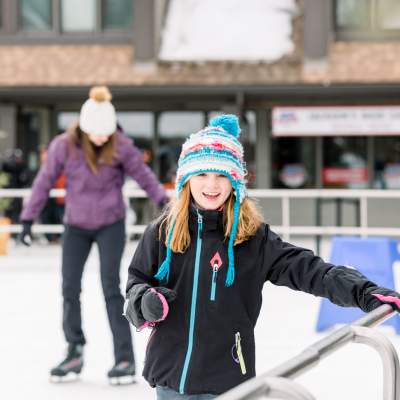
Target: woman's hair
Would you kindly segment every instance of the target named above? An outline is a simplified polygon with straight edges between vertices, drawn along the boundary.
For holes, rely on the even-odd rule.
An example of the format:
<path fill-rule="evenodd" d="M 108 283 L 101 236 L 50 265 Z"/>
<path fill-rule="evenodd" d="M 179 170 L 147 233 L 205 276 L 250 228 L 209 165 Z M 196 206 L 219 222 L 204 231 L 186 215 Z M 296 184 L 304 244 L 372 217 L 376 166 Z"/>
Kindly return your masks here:
<path fill-rule="evenodd" d="M 78 123 L 74 123 L 68 130 L 69 137 L 71 142 L 75 145 L 80 145 L 83 151 L 87 163 L 92 172 L 96 174 L 98 171 L 98 163 L 100 160 L 108 165 L 112 164 L 116 155 L 116 133 L 110 135 L 108 141 L 99 147 L 95 146 L 90 140 L 87 134 L 81 130 Z"/>
<path fill-rule="evenodd" d="M 179 198 L 171 201 L 168 207 L 159 220 L 161 222 L 159 231 L 160 241 L 163 237 L 163 232 L 165 228 L 165 245 L 167 246 L 168 237 L 172 227 L 174 227 L 170 245 L 172 251 L 178 253 L 182 253 L 189 247 L 191 240 L 189 229 L 189 209 L 191 201 L 191 195 L 188 181 L 183 187 Z M 253 237 L 263 220 L 261 213 L 255 203 L 251 199 L 245 198 L 241 204 L 236 236 L 234 245 L 239 244 Z M 229 236 L 234 218 L 234 208 L 235 198 L 232 191 L 226 202 L 223 211 L 223 223 L 225 240 Z"/>

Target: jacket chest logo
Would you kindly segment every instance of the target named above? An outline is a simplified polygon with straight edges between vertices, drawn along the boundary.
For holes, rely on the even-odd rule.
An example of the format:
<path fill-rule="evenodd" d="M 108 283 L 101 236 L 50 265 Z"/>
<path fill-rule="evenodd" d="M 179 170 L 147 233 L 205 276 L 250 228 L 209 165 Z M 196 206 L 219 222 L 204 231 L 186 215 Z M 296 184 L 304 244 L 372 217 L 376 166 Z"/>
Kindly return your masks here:
<path fill-rule="evenodd" d="M 216 269 L 218 270 L 223 264 L 222 260 L 218 251 L 217 251 L 211 259 L 210 262 L 211 268 Z"/>

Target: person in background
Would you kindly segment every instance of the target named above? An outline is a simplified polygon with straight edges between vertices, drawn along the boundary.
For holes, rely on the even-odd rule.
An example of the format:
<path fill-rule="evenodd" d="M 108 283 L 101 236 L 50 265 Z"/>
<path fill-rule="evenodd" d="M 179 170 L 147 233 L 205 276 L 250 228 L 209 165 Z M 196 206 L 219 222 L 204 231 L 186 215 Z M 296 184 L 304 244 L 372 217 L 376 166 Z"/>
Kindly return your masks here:
<path fill-rule="evenodd" d="M 46 203 L 41 212 L 39 217 L 41 224 L 62 224 L 64 211 L 64 206 L 65 200 L 64 196 L 59 196 L 55 197 L 49 197 L 46 202 Z M 54 186 L 55 189 L 65 189 L 65 176 L 62 171 L 60 175 L 56 180 Z M 60 238 L 60 234 L 56 233 L 45 233 L 45 237 L 49 243 L 58 243 Z M 43 145 L 40 148 L 40 166 L 46 161 L 47 157 L 47 146 Z"/>
<path fill-rule="evenodd" d="M 148 226 L 136 250 L 129 268 L 125 313 L 128 320 L 139 330 L 149 327 L 153 329 L 148 343 L 143 374 L 151 386 L 155 387 L 158 400 L 212 399 L 255 376 L 255 348 L 254 329 L 261 309 L 263 284 L 267 281 L 318 296 L 323 296 L 342 306 L 354 306 L 368 312 L 387 302 L 399 311 L 400 295 L 395 291 L 377 286 L 356 270 L 343 266 L 335 266 L 325 262 L 311 251 L 283 241 L 262 220 L 261 214 L 252 200 L 247 197 L 243 148 L 238 139 L 240 131 L 237 116 L 225 115 L 212 119 L 209 126 L 197 133 L 191 135 L 183 145 L 179 160 L 176 181 L 176 197 L 160 218 Z"/>
<path fill-rule="evenodd" d="M 1 169 L 7 178 L 7 184 L 4 188 L 15 189 L 21 189 L 27 187 L 30 182 L 30 178 L 28 168 L 23 156 L 22 150 L 17 148 L 18 149 L 8 150 L 6 153 L 5 159 L 2 164 Z M 11 199 L 9 207 L 5 211 L 5 216 L 11 219 L 12 223 L 18 223 L 20 214 L 22 209 L 22 198 L 19 197 Z"/>
<path fill-rule="evenodd" d="M 107 87 L 99 87 L 90 89 L 89 98 L 81 107 L 78 123 L 71 126 L 67 132 L 56 137 L 50 144 L 46 159 L 34 181 L 31 196 L 20 216 L 23 226 L 21 241 L 28 246 L 32 239 L 31 229 L 33 221 L 38 217 L 47 200 L 50 189 L 54 187 L 56 180 L 63 170 L 66 180 L 66 191 L 64 220 L 65 228 L 62 247 L 62 269 L 63 329 L 68 346 L 66 357 L 49 372 L 54 381 L 58 381 L 80 373 L 84 364 L 83 351 L 86 339 L 82 329 L 80 296 L 82 275 L 85 263 L 93 244 L 97 243 L 100 259 L 100 272 L 107 313 L 113 338 L 115 365 L 107 372 L 111 383 L 133 382 L 135 373 L 135 363 L 129 324 L 122 315 L 124 299 L 120 291 L 120 264 L 125 242 L 125 209 L 122 191 L 125 176 L 131 176 L 144 189 L 155 204 L 161 207 L 167 202 L 167 194 L 148 166 L 143 162 L 142 155 L 129 138 L 122 134 L 117 128 L 116 112 L 111 102 L 111 94 Z"/>

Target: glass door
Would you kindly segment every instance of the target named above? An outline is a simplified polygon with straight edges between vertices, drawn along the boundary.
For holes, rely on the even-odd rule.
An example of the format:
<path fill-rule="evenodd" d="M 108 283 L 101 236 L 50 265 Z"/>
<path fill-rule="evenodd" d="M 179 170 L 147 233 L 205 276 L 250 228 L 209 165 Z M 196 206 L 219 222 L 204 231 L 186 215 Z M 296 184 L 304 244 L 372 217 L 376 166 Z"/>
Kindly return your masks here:
<path fill-rule="evenodd" d="M 324 188 L 338 188 L 361 189 L 368 187 L 368 180 L 367 147 L 367 141 L 366 137 L 325 137 L 323 140 L 323 159 L 322 182 Z"/>

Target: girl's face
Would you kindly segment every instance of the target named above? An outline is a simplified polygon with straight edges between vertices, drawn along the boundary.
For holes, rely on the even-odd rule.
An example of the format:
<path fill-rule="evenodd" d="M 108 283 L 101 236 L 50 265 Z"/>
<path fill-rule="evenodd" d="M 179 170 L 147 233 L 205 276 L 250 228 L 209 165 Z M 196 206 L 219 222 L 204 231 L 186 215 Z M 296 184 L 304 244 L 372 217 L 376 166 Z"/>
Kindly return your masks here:
<path fill-rule="evenodd" d="M 105 135 L 98 135 L 88 134 L 89 139 L 95 146 L 99 146 L 99 147 L 106 143 L 109 139 L 109 136 Z"/>
<path fill-rule="evenodd" d="M 232 190 L 232 186 L 228 177 L 218 173 L 213 173 L 202 173 L 191 177 L 189 181 L 190 190 L 196 204 L 200 208 L 206 210 L 217 210 L 223 205 L 230 195 Z"/>

